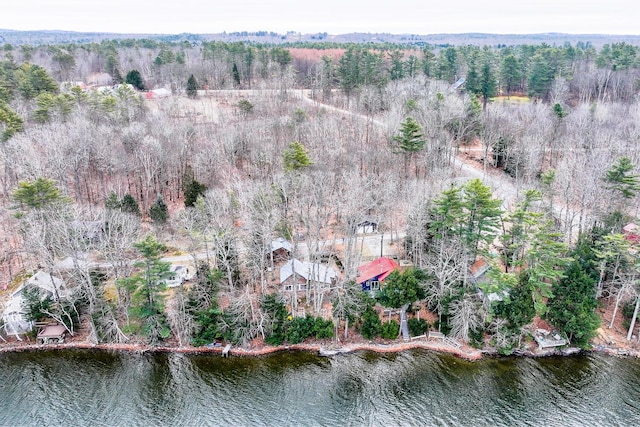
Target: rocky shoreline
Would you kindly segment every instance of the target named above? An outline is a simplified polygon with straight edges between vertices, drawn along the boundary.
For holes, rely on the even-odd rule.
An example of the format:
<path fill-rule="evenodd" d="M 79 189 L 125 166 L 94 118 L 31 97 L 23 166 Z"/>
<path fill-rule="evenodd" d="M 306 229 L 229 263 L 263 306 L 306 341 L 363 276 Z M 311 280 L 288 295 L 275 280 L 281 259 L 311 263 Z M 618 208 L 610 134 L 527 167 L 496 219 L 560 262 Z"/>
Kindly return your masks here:
<path fill-rule="evenodd" d="M 450 354 L 468 361 L 475 361 L 488 357 L 497 357 L 501 355 L 494 349 L 484 349 L 480 350 L 465 346 L 456 347 L 440 342 L 424 340 L 420 341 L 381 343 L 368 342 L 364 343 L 350 343 L 342 345 L 333 343 L 326 344 L 320 343 L 304 343 L 292 345 L 271 346 L 267 345 L 253 348 L 232 347 L 227 354 L 234 357 L 256 357 L 284 351 L 303 351 L 316 353 L 321 356 L 330 357 L 362 351 L 370 351 L 380 353 L 394 353 L 416 349 L 420 349 Z M 68 349 L 94 350 L 111 352 L 152 353 L 209 354 L 223 355 L 223 347 L 219 346 L 194 347 L 190 346 L 177 347 L 173 346 L 152 346 L 140 344 L 94 344 L 83 341 L 76 341 L 59 344 L 11 343 L 0 344 L 0 353 L 61 350 Z M 640 351 L 598 345 L 588 350 L 584 350 L 574 347 L 562 349 L 553 349 L 540 351 L 526 350 L 515 351 L 511 356 L 522 357 L 534 357 L 567 356 L 589 353 L 604 354 L 610 356 L 640 358 Z"/>
<path fill-rule="evenodd" d="M 421 341 L 383 344 L 377 343 L 356 343 L 346 344 L 342 346 L 334 344 L 325 345 L 318 343 L 306 343 L 290 345 L 272 346 L 267 345 L 255 348 L 233 347 L 228 352 L 229 356 L 247 357 L 267 355 L 273 353 L 292 350 L 313 352 L 323 356 L 330 356 L 351 353 L 359 351 L 372 351 L 380 353 L 388 353 L 399 352 L 419 348 L 452 354 L 463 359 L 476 360 L 482 358 L 482 354 L 479 350 L 464 348 L 457 348 L 433 342 Z M 181 347 L 167 346 L 153 346 L 138 344 L 94 344 L 87 342 L 75 342 L 55 344 L 17 343 L 0 344 L 0 353 L 55 350 L 60 349 L 83 349 L 107 351 L 143 353 L 150 353 L 217 354 L 223 355 L 223 346 L 211 347 L 206 346 L 200 347 L 185 346 Z"/>

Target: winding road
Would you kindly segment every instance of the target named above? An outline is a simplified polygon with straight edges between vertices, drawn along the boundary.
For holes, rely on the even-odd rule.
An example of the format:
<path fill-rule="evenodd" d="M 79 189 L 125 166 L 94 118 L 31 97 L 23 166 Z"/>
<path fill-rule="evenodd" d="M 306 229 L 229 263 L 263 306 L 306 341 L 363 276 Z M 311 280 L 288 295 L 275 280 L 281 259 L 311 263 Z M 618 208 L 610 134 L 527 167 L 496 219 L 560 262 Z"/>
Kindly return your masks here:
<path fill-rule="evenodd" d="M 516 180 L 489 165 L 484 166 L 471 160 L 465 159 L 463 153 L 453 157 L 452 169 L 454 169 L 456 180 L 465 181 L 478 178 L 491 188 L 494 196 L 502 201 L 502 210 L 509 211 L 518 203 L 522 192 L 525 188 L 519 186 Z M 315 107 L 342 114 L 372 123 L 387 129 L 387 125 L 383 122 L 364 115 L 323 103 L 311 98 L 312 90 L 292 90 L 296 97 Z M 572 234 L 576 234 L 579 229 L 580 214 L 572 208 L 554 199 L 553 208 L 555 216 L 571 223 L 568 229 L 572 230 Z"/>

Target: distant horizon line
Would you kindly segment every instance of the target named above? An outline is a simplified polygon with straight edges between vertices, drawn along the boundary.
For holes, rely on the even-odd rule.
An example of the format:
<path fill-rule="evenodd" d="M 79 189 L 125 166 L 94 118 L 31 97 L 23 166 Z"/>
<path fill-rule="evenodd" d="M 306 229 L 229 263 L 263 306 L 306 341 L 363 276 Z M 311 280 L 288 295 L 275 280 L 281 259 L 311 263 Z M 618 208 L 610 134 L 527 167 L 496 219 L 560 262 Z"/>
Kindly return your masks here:
<path fill-rule="evenodd" d="M 71 30 L 53 29 L 21 30 L 5 28 L 0 28 L 0 32 L 14 32 L 18 33 L 33 32 L 48 32 L 90 34 L 138 35 L 170 36 L 187 35 L 212 35 L 227 34 L 248 33 L 248 35 L 255 35 L 259 33 L 275 34 L 281 36 L 293 34 L 305 35 L 324 34 L 328 36 L 340 36 L 354 34 L 407 36 L 470 35 L 522 36 L 558 35 L 563 36 L 582 36 L 635 37 L 640 37 L 640 34 L 587 33 L 570 33 L 554 31 L 550 32 L 510 33 L 472 31 L 468 32 L 454 32 L 422 33 L 408 32 L 404 33 L 384 32 L 358 31 L 335 33 L 330 33 L 326 31 L 317 31 L 305 32 L 290 30 L 285 32 L 281 32 L 270 30 L 249 30 L 229 31 L 225 30 L 220 32 L 189 32 L 185 31 L 179 32 L 131 32 L 109 31 L 91 31 Z"/>

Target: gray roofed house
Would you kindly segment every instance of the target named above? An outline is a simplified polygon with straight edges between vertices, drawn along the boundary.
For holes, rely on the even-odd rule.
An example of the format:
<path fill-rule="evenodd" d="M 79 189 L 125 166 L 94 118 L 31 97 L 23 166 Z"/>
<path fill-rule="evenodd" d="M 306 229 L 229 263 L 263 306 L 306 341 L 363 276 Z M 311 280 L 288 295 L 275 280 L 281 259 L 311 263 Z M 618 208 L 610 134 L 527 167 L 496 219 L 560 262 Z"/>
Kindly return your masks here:
<path fill-rule="evenodd" d="M 269 247 L 267 255 L 269 259 L 270 268 L 269 271 L 270 271 L 274 268 L 276 263 L 282 262 L 289 259 L 290 255 L 292 251 L 292 246 L 290 242 L 284 238 L 280 237 L 271 241 Z"/>
<path fill-rule="evenodd" d="M 271 252 L 275 252 L 282 249 L 290 253 L 292 249 L 291 243 L 287 240 L 281 237 L 271 241 Z"/>
<path fill-rule="evenodd" d="M 297 290 L 306 290 L 307 286 L 312 283 L 318 283 L 323 287 L 329 288 L 338 279 L 338 273 L 332 268 L 321 264 L 301 261 L 293 259 L 286 262 L 280 269 L 280 283 L 284 286 L 285 290 L 293 290 L 293 285 L 297 283 Z M 297 279 L 294 283 L 293 277 L 296 275 Z"/>
<path fill-rule="evenodd" d="M 72 292 L 66 287 L 65 282 L 61 279 L 43 271 L 39 271 L 32 276 L 24 283 L 12 294 L 12 298 L 17 296 L 21 296 L 23 290 L 25 286 L 34 286 L 40 289 L 44 296 L 50 296 L 55 300 L 68 297 Z"/>

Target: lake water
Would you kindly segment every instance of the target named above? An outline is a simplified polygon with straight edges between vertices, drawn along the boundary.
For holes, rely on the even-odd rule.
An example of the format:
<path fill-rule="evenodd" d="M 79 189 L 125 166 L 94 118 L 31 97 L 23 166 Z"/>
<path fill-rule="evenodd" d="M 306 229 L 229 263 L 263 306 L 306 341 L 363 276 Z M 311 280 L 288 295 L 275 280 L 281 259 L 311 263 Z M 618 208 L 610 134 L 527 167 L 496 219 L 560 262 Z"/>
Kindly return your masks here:
<path fill-rule="evenodd" d="M 5 426 L 202 426 L 206 425 L 259 426 L 394 426 L 398 425 L 435 426 L 553 426 L 640 425 L 640 361 L 595 355 L 542 359 L 500 358 L 469 362 L 451 356 L 418 350 L 384 355 L 365 352 L 326 358 L 303 352 L 287 352 L 256 358 L 223 358 L 218 355 L 100 353 L 86 350 L 63 350 L 28 353 L 0 354 L 0 425 Z"/>

